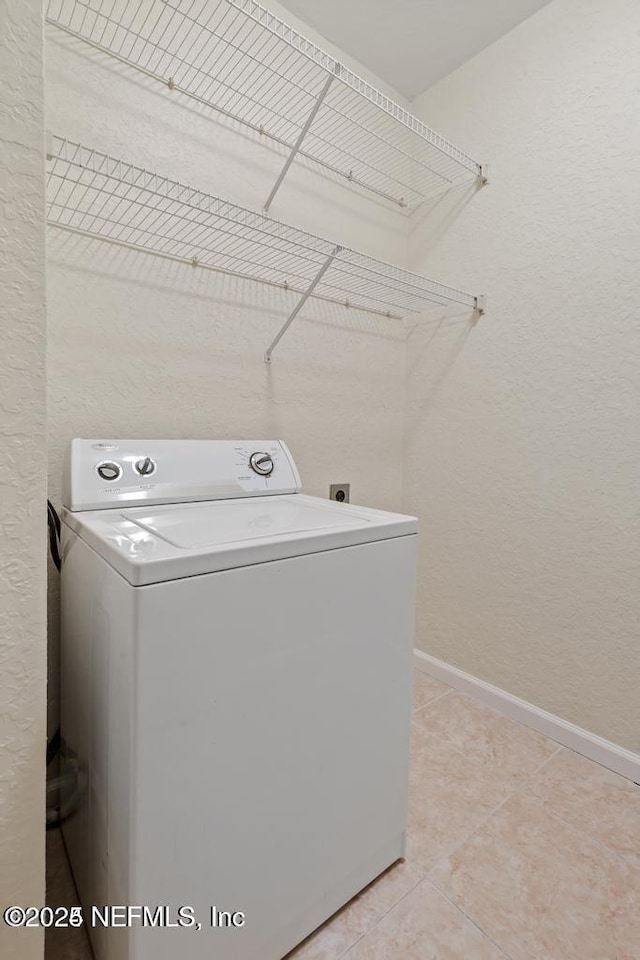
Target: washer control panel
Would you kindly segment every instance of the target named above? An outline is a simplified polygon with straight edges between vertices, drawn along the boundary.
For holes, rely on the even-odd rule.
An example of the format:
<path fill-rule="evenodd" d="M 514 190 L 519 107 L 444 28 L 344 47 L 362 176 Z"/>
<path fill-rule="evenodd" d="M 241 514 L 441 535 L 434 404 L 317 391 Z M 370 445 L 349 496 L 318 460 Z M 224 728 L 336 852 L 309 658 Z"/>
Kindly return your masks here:
<path fill-rule="evenodd" d="M 182 502 L 295 493 L 300 490 L 300 479 L 292 457 L 283 441 L 155 440 L 98 440 L 76 439 L 71 442 L 67 458 L 63 487 L 63 504 L 72 511 L 102 509 L 110 507 Z"/>

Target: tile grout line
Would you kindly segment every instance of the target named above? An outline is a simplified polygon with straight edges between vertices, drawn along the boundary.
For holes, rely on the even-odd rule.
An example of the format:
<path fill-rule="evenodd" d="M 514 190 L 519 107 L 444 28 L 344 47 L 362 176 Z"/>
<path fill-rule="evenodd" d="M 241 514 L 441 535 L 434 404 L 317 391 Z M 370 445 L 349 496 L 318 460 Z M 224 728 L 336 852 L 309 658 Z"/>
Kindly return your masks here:
<path fill-rule="evenodd" d="M 556 753 L 563 750 L 574 756 L 578 757 L 585 761 L 598 767 L 615 777 L 619 778 L 634 787 L 640 788 L 640 781 L 637 781 L 621 773 L 602 762 L 579 751 L 572 747 L 558 741 L 551 737 L 546 738 L 559 745 Z"/>
<path fill-rule="evenodd" d="M 431 706 L 431 705 L 445 697 L 452 692 L 452 688 L 449 688 L 436 695 L 433 699 L 422 705 L 412 710 L 412 717 L 416 715 Z"/>
<path fill-rule="evenodd" d="M 445 892 L 431 874 L 460 846 L 470 841 L 477 832 L 487 825 L 491 818 L 510 800 L 517 796 L 522 799 L 527 800 L 533 799 L 541 808 L 544 815 L 548 821 L 556 820 L 571 831 L 575 836 L 586 839 L 612 856 L 620 865 L 629 867 L 640 874 L 640 868 L 627 857 L 610 848 L 602 841 L 567 821 L 555 812 L 547 808 L 544 802 L 534 794 L 530 795 L 525 794 L 522 787 L 518 786 L 514 791 L 492 810 L 466 837 L 461 843 L 454 845 L 441 855 L 430 869 L 425 879 L 448 901 L 503 953 L 507 960 L 512 960 L 511 956 L 469 915 L 453 900 Z M 566 748 L 560 745 L 553 755 Z M 541 767 L 548 761 L 544 761 Z"/>
<path fill-rule="evenodd" d="M 571 830 L 575 835 L 586 838 L 612 855 L 623 864 L 629 866 L 634 870 L 640 873 L 640 864 L 633 861 L 630 856 L 621 853 L 608 846 L 604 841 L 596 837 L 567 820 L 554 810 L 549 807 L 545 801 L 540 798 L 535 794 L 525 794 L 520 787 L 513 793 L 526 800 L 533 799 L 539 804 L 548 820 L 556 820 Z"/>
<path fill-rule="evenodd" d="M 564 749 L 566 749 L 562 745 L 556 744 L 556 749 L 544 760 L 536 767 L 532 770 L 531 776 L 535 776 L 559 753 Z M 547 737 L 551 743 L 556 743 L 556 742 Z M 521 788 L 516 786 L 515 793 Z"/>
<path fill-rule="evenodd" d="M 416 722 L 424 731 L 432 736 L 437 736 L 428 727 L 424 727 L 417 718 L 418 714 L 422 714 L 434 703 L 451 693 L 458 693 L 464 698 L 474 703 L 498 717 L 508 721 L 522 729 L 532 733 L 556 747 L 551 754 L 532 769 L 532 774 L 536 774 L 542 766 L 551 760 L 553 756 L 561 750 L 571 750 L 562 744 L 543 733 L 534 730 L 529 726 L 514 719 L 489 706 L 473 696 L 451 687 L 437 696 L 433 700 L 419 708 L 412 711 L 412 722 Z M 459 755 L 468 756 L 462 749 L 450 742 L 449 747 Z"/>
<path fill-rule="evenodd" d="M 436 886 L 431 877 L 432 872 L 436 869 L 445 858 L 448 859 L 460 847 L 468 842 L 474 835 L 478 831 L 484 827 L 488 822 L 518 791 L 515 789 L 506 796 L 494 807 L 467 833 L 460 840 L 455 842 L 440 854 L 432 865 L 427 871 L 424 878 L 429 880 Z"/>
<path fill-rule="evenodd" d="M 455 746 L 447 743 L 447 746 L 450 752 L 454 754 L 460 758 L 469 761 L 469 756 Z M 416 725 L 419 730 L 428 737 L 435 740 L 440 740 L 443 739 L 418 723 Z M 420 751 L 427 748 L 421 747 Z M 471 759 L 475 761 L 475 757 Z"/>
<path fill-rule="evenodd" d="M 367 936 L 407 897 L 412 893 L 426 880 L 426 876 L 420 876 L 412 887 L 408 890 L 392 905 L 382 914 L 378 918 L 372 925 L 341 953 L 336 958 L 336 960 L 342 960 L 363 938 Z"/>
<path fill-rule="evenodd" d="M 541 737 L 553 747 L 551 753 L 531 769 L 527 777 L 527 782 L 503 783 L 507 794 L 461 838 L 442 851 L 428 869 L 417 867 L 420 877 L 402 896 L 377 918 L 373 924 L 351 944 L 337 956 L 336 960 L 347 958 L 361 941 L 370 934 L 410 895 L 427 883 L 462 917 L 466 920 L 507 960 L 511 960 L 511 956 L 470 916 L 441 888 L 432 876 L 440 864 L 449 859 L 458 849 L 471 841 L 475 834 L 482 830 L 504 805 L 515 797 L 531 800 L 540 805 L 547 820 L 562 824 L 576 836 L 587 839 L 614 857 L 616 861 L 637 870 L 637 865 L 628 856 L 613 849 L 597 837 L 566 820 L 532 792 L 527 793 L 527 784 L 537 777 L 552 760 L 564 751 L 580 756 L 578 752 L 541 733 Z M 412 711 L 411 720 L 429 737 L 436 735 L 421 725 L 419 715 L 426 714 L 428 709 L 453 692 L 455 688 L 447 688 L 426 703 Z M 446 737 L 438 738 L 457 755 L 469 759 L 469 755 L 457 747 L 447 743 Z M 506 717 L 519 726 L 530 730 L 527 725 Z M 487 707 L 496 715 L 503 716 L 500 711 Z M 408 864 L 416 870 L 414 863 L 409 859 Z M 468 697 L 476 702 L 474 697 Z"/>
<path fill-rule="evenodd" d="M 431 875 L 445 858 L 448 859 L 460 847 L 470 841 L 475 834 L 486 825 L 495 814 L 511 799 L 518 793 L 517 787 L 490 811 L 461 841 L 453 845 L 444 853 L 438 859 L 427 873 L 425 879 L 464 917 L 497 947 L 507 960 L 511 960 L 510 956 L 478 925 L 474 919 L 452 900 L 448 896 Z"/>
<path fill-rule="evenodd" d="M 516 794 L 523 795 L 519 784 L 504 783 L 507 793 L 481 820 L 458 840 L 439 854 L 432 866 L 428 868 L 424 876 L 432 881 L 430 875 L 442 859 L 450 857 L 458 848 L 470 840 L 473 835 L 479 830 Z M 557 754 L 565 748 L 542 733 L 543 738 L 556 746 L 552 753 L 531 770 L 529 776 L 533 777 Z M 461 757 L 468 760 L 468 755 L 452 744 L 447 744 L 448 748 Z M 419 723 L 418 727 L 429 736 L 437 736 Z M 455 689 L 451 688 L 435 699 L 438 700 Z M 499 715 L 499 711 L 491 711 Z M 438 739 L 446 739 L 442 737 Z"/>
<path fill-rule="evenodd" d="M 576 836 L 590 841 L 614 857 L 620 865 L 629 867 L 640 874 L 640 868 L 627 857 L 610 848 L 603 842 L 565 820 L 555 812 L 548 809 L 542 800 L 534 795 L 529 796 L 523 792 L 521 787 L 516 787 L 513 793 L 492 810 L 475 829 L 470 832 L 463 843 L 470 841 L 475 833 L 484 827 L 495 814 L 510 800 L 517 796 L 525 800 L 532 799 L 539 804 L 547 820 L 551 821 L 556 820 L 571 831 Z M 507 960 L 512 960 L 511 956 L 468 914 L 445 892 L 431 875 L 444 860 L 462 844 L 457 844 L 441 856 L 430 870 L 425 879 L 488 939 L 497 947 Z M 567 749 L 561 745 L 559 749 Z"/>
<path fill-rule="evenodd" d="M 443 891 L 431 875 L 442 861 L 452 855 L 461 846 L 465 844 L 511 799 L 516 796 L 526 799 L 532 798 L 542 806 L 548 819 L 554 819 L 568 827 L 573 833 L 591 840 L 611 854 L 619 861 L 635 868 L 630 859 L 614 850 L 585 831 L 575 826 L 553 811 L 546 808 L 542 800 L 534 794 L 528 795 L 523 784 L 504 784 L 509 792 L 461 839 L 442 852 L 432 866 L 423 873 L 423 867 L 418 868 L 419 878 L 401 897 L 380 914 L 372 925 L 359 936 L 344 950 L 337 955 L 336 960 L 344 960 L 362 940 L 375 930 L 390 913 L 421 886 L 427 883 L 504 956 L 506 960 L 511 960 L 510 955 L 471 917 Z M 576 752 L 545 735 L 540 735 L 556 747 L 551 753 L 531 770 L 530 777 L 538 775 L 551 760 L 563 751 Z M 453 688 L 449 688 L 438 694 L 427 703 L 411 711 L 412 722 L 416 721 L 418 727 L 429 736 L 435 735 L 419 723 L 416 716 L 452 692 Z M 450 745 L 453 751 L 460 756 L 467 756 L 464 752 Z M 409 865 L 416 870 L 414 863 L 409 860 Z"/>
<path fill-rule="evenodd" d="M 484 827 L 493 816 L 511 799 L 516 795 L 526 797 L 527 795 L 523 793 L 521 785 L 504 784 L 511 791 L 501 800 L 460 840 L 450 846 L 438 856 L 437 860 L 427 871 L 425 875 L 432 882 L 430 875 L 436 868 L 441 860 L 452 855 L 461 846 L 469 841 L 477 831 Z M 561 744 L 552 754 L 536 767 L 532 771 L 531 776 L 536 775 L 540 769 L 556 755 L 563 748 Z M 460 753 L 460 755 L 465 756 L 459 751 L 455 751 Z"/>
<path fill-rule="evenodd" d="M 415 722 L 419 729 L 428 737 L 445 743 L 449 751 L 464 759 L 473 763 L 477 762 L 486 767 L 487 761 L 480 756 L 472 753 L 467 753 L 463 748 L 447 739 L 446 735 L 436 733 L 414 720 L 412 715 L 412 724 Z M 530 770 L 525 776 L 532 777 L 561 750 L 566 749 L 560 744 L 551 754 Z M 513 792 L 517 791 L 520 787 L 505 782 L 505 786 Z M 546 738 L 551 743 L 555 743 L 550 738 Z"/>
<path fill-rule="evenodd" d="M 624 863 L 628 863 L 632 868 L 640 869 L 640 865 L 634 861 L 630 855 L 624 854 L 612 848 L 603 840 L 577 826 L 553 809 L 550 803 L 548 804 L 534 793 L 525 793 L 522 784 L 515 788 L 514 793 L 525 799 L 533 798 L 539 802 L 543 808 L 547 817 L 553 817 L 576 833 L 590 839 L 595 843 L 601 846 Z M 561 752 L 567 752 L 583 759 L 590 760 L 570 748 L 559 743 L 556 750 L 534 770 L 532 776 L 540 773 L 549 762 Z M 601 767 L 596 761 L 589 761 Z M 604 766 L 603 769 L 609 770 Z"/>
<path fill-rule="evenodd" d="M 410 866 L 419 873 L 418 879 L 406 892 L 385 911 L 379 915 L 373 924 L 359 936 L 343 951 L 336 956 L 336 960 L 344 960 L 362 939 L 372 933 L 391 912 L 408 896 L 415 891 L 418 887 L 427 882 L 463 916 L 485 937 L 498 948 L 507 960 L 511 960 L 504 950 L 452 901 L 445 894 L 429 876 L 430 872 L 436 868 L 437 862 L 425 871 L 423 867 L 416 867 L 413 862 L 407 860 Z M 438 861 L 445 856 L 450 856 L 462 844 L 467 842 L 514 794 L 518 792 L 518 788 L 509 786 L 510 792 L 493 808 L 458 842 L 449 847 L 438 857 Z M 450 686 L 427 703 L 413 710 L 411 714 L 411 722 L 413 723 L 417 715 L 454 691 Z M 563 748 L 558 744 L 555 750 L 532 771 L 532 776 Z M 451 746 L 452 750 L 461 757 L 467 756 L 455 747 Z M 430 736 L 435 736 L 418 723 L 418 727 Z"/>
<path fill-rule="evenodd" d="M 465 835 L 463 839 L 447 848 L 442 857 L 449 856 L 457 850 L 459 846 L 465 843 L 480 829 L 512 798 L 516 795 L 522 796 L 526 796 L 522 791 L 521 785 L 504 784 L 510 792 L 500 801 Z M 544 765 L 563 748 L 560 745 L 553 753 L 540 764 L 532 770 L 531 776 L 535 776 Z M 434 864 L 427 872 L 425 876 L 428 877 L 437 864 Z M 461 751 L 457 751 L 461 756 L 465 756 Z M 438 861 L 442 858 L 438 856 Z"/>
<path fill-rule="evenodd" d="M 495 946 L 498 951 L 505 957 L 505 960 L 512 960 L 511 955 L 507 953 L 493 937 L 488 933 L 437 885 L 434 881 L 427 877 L 424 882 L 429 883 L 431 887 L 463 917 L 476 929 L 479 931 L 482 936 Z"/>

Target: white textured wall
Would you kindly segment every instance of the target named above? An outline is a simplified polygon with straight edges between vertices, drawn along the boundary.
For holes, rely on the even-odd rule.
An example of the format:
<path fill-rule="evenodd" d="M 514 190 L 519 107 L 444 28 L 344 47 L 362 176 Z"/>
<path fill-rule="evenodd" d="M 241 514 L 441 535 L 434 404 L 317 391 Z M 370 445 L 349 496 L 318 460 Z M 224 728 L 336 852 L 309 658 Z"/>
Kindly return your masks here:
<path fill-rule="evenodd" d="M 305 492 L 327 496 L 330 481 L 352 482 L 352 501 L 392 509 L 401 508 L 405 333 L 400 324 L 359 313 L 312 305 L 296 320 L 266 366 L 262 353 L 287 316 L 281 294 L 267 288 L 52 230 L 48 237 L 48 324 L 50 492 L 58 503 L 63 452 L 73 436 L 206 437 L 278 436 L 286 439 L 299 466 Z M 160 85 L 49 27 L 47 31 L 47 125 L 51 130 L 253 208 L 260 210 L 284 161 L 283 154 Z M 300 165 L 295 165 L 271 208 L 271 214 L 390 260 L 405 258 L 408 223 L 400 214 Z M 56 579 L 51 576 L 51 726 L 57 713 Z"/>
<path fill-rule="evenodd" d="M 640 290 L 637 157 L 640 150 L 637 41 L 640 7 L 630 0 L 557 0 L 424 95 L 416 106 L 430 123 L 492 164 L 493 183 L 477 195 L 462 189 L 414 215 L 409 247 L 412 265 L 453 284 L 489 294 L 489 314 L 473 329 L 463 313 L 421 322 L 409 340 L 405 434 L 405 507 L 422 518 L 419 644 L 429 652 L 631 749 L 639 749 L 637 609 L 638 559 L 638 326 L 634 315 Z M 354 500 L 395 509 L 400 503 L 405 349 L 402 330 L 381 320 L 315 307 L 294 325 L 267 368 L 262 351 L 286 315 L 278 295 L 267 289 L 52 231 L 49 244 L 50 490 L 57 501 L 63 450 L 73 435 L 236 436 L 260 433 L 283 436 L 293 448 L 307 492 L 325 494 L 330 480 L 352 481 Z M 284 159 L 281 154 L 83 45 L 48 30 L 48 125 L 50 129 L 259 209 Z M 399 215 L 298 164 L 272 207 L 275 215 L 391 260 L 406 258 L 406 224 Z"/>
<path fill-rule="evenodd" d="M 475 196 L 452 196 L 416 217 L 412 239 L 413 266 L 489 295 L 489 313 L 471 330 L 463 318 L 423 326 L 410 340 L 406 453 L 406 508 L 421 516 L 419 646 L 428 652 L 634 751 L 640 750 L 640 521 L 640 268 L 640 55 L 640 4 L 635 0 L 557 0 L 424 94 L 416 106 L 436 128 L 492 164 L 492 183 Z"/>
<path fill-rule="evenodd" d="M 44 522 L 46 489 L 45 404 L 43 137 L 42 16 L 40 3 L 29 0 L 0 0 L 0 340 L 0 905 L 44 903 L 44 817 L 46 668 L 45 556 L 46 530 Z M 42 956 L 43 942 L 40 930 L 12 930 L 0 922 L 0 956 L 5 960 L 30 960 Z"/>

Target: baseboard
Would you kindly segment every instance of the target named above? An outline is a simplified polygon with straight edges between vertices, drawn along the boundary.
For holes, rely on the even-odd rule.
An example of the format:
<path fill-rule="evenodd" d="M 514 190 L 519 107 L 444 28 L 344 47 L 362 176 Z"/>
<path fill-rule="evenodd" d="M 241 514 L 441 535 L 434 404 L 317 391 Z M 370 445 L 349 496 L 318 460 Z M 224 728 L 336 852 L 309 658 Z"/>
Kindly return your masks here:
<path fill-rule="evenodd" d="M 415 650 L 415 665 L 417 669 L 444 683 L 473 697 L 509 717 L 543 734 L 553 740 L 635 782 L 640 784 L 640 755 L 621 747 L 513 695 L 419 650 Z"/>

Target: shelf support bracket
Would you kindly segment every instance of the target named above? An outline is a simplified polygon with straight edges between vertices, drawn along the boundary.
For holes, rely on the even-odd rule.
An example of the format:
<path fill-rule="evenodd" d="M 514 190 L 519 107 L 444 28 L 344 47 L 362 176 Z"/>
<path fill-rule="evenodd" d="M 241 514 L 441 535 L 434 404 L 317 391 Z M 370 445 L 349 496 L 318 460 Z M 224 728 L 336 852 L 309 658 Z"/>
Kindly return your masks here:
<path fill-rule="evenodd" d="M 333 73 L 329 75 L 313 106 L 301 131 L 268 197 L 264 206 L 265 212 L 268 212 L 270 206 L 282 183 L 312 124 L 324 100 L 335 77 L 339 75 L 340 71 L 340 64 L 336 63 Z"/>
<path fill-rule="evenodd" d="M 481 164 L 479 170 L 477 181 L 480 187 L 484 186 L 490 182 L 489 165 L 487 164 Z"/>
<path fill-rule="evenodd" d="M 271 362 L 273 351 L 277 345 L 316 287 L 323 277 L 333 261 L 343 248 L 340 246 L 336 246 L 324 263 L 281 328 L 267 349 L 264 358 L 267 363 Z"/>

